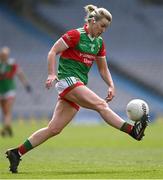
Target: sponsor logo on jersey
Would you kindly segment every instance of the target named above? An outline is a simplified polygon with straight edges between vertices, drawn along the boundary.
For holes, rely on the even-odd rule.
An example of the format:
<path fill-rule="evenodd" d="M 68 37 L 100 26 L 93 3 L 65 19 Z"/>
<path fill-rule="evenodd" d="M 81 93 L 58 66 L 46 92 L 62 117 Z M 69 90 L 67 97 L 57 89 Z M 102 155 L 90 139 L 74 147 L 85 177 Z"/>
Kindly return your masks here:
<path fill-rule="evenodd" d="M 87 64 L 88 65 L 92 65 L 93 61 L 95 60 L 95 56 L 90 54 L 80 53 L 79 54 L 80 58 L 83 59 L 83 63 Z"/>

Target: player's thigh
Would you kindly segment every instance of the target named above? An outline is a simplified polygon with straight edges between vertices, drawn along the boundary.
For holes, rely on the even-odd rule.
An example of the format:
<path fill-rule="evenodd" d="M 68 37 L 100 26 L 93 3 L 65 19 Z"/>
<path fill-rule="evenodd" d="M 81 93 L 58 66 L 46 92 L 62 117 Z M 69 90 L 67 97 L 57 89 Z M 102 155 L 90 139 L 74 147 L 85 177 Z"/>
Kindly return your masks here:
<path fill-rule="evenodd" d="M 76 115 L 77 111 L 74 107 L 70 106 L 70 104 L 65 101 L 61 99 L 59 100 L 58 101 L 54 111 L 52 118 L 48 125 L 49 128 L 55 129 L 59 131 L 60 131 L 72 120 L 75 115 Z"/>
<path fill-rule="evenodd" d="M 71 101 L 76 103 L 81 106 L 87 108 L 97 110 L 98 107 L 101 106 L 106 106 L 106 102 L 95 93 L 91 90 L 85 86 L 81 86 L 77 87 L 73 89 L 67 94 L 66 93 L 65 98 Z"/>

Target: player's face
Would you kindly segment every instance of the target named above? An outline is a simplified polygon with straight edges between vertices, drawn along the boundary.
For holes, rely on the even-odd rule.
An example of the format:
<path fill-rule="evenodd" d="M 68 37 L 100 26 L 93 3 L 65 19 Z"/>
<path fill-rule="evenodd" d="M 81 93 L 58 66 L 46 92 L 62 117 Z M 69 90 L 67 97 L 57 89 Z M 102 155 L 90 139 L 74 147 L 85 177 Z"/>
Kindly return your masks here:
<path fill-rule="evenodd" d="M 92 25 L 92 35 L 93 37 L 97 37 L 101 35 L 102 33 L 106 31 L 106 29 L 110 24 L 110 23 L 106 18 L 102 18 L 101 20 L 93 22 Z"/>
<path fill-rule="evenodd" d="M 6 62 L 8 59 L 10 53 L 10 49 L 7 47 L 5 47 L 1 49 L 0 54 L 0 60 L 4 62 Z"/>
<path fill-rule="evenodd" d="M 8 58 L 8 53 L 4 52 L 2 52 L 1 51 L 0 56 L 1 61 L 5 62 Z"/>

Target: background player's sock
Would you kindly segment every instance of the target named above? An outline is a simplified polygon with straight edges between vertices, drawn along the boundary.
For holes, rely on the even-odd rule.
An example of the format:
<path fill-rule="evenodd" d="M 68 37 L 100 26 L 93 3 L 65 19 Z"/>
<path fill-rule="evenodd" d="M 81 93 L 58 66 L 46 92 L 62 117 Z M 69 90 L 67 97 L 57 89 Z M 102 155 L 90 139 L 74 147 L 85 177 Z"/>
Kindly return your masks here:
<path fill-rule="evenodd" d="M 28 139 L 23 143 L 25 144 L 20 145 L 18 148 L 18 152 L 20 156 L 24 155 L 26 153 L 32 149 L 33 149 L 33 147 L 29 140 Z"/>
<path fill-rule="evenodd" d="M 131 130 L 132 132 L 133 126 L 134 125 L 131 125 L 126 122 L 125 122 L 120 129 L 122 131 L 126 133 L 130 134 Z"/>

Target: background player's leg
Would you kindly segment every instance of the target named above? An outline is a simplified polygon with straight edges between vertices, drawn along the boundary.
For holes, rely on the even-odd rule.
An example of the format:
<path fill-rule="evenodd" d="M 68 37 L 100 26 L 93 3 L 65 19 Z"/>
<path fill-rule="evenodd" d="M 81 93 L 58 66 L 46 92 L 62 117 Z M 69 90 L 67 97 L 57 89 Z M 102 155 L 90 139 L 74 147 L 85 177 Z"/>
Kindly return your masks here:
<path fill-rule="evenodd" d="M 12 98 L 4 99 L 1 100 L 1 106 L 3 118 L 3 126 L 2 135 L 8 135 L 12 136 L 12 131 L 11 127 L 12 121 L 12 109 L 15 98 L 13 96 Z"/>

